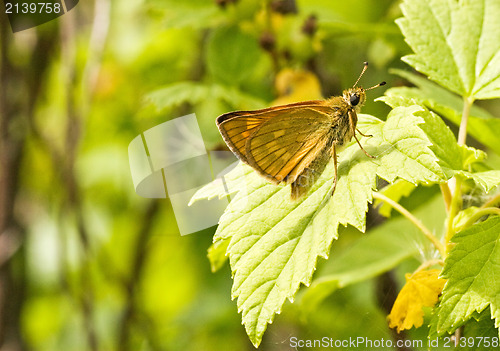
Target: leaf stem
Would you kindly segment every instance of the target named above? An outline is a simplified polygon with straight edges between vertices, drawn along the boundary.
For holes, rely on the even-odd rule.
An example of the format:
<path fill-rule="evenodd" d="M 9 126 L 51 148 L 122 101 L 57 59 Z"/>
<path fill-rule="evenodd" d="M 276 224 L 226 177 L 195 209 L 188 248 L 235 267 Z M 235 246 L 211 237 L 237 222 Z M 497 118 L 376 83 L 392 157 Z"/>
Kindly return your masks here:
<path fill-rule="evenodd" d="M 482 208 L 476 212 L 473 216 L 471 216 L 461 228 L 462 228 L 462 230 L 467 228 L 471 226 L 478 220 L 482 217 L 488 215 L 495 214 L 500 216 L 500 208 L 492 207 L 488 207 L 486 208 Z"/>
<path fill-rule="evenodd" d="M 465 96 L 463 98 L 463 106 L 462 117 L 459 129 L 458 138 L 458 144 L 461 145 L 465 145 L 466 142 L 467 132 L 468 119 L 471 107 L 475 99 Z"/>
<path fill-rule="evenodd" d="M 462 207 L 462 195 L 461 191 L 462 181 L 461 177 L 454 176 L 453 180 L 455 180 L 455 185 L 454 190 L 451 201 L 450 208 L 446 224 L 446 229 L 445 240 L 447 252 L 451 249 L 451 239 L 455 233 L 455 231 L 453 227 L 453 223 L 454 219 Z"/>
<path fill-rule="evenodd" d="M 445 202 L 446 211 L 449 212 L 450 208 L 451 201 L 452 197 L 449 186 L 445 183 L 441 183 L 440 186 L 441 191 L 443 196 L 444 204 Z"/>
<path fill-rule="evenodd" d="M 500 193 L 499 193 L 489 200 L 484 204 L 480 207 L 483 208 L 492 207 L 498 205 L 496 204 L 500 203 Z"/>
<path fill-rule="evenodd" d="M 454 179 L 455 183 L 453 188 L 451 191 L 452 195 L 448 215 L 446 226 L 445 242 L 447 251 L 451 250 L 451 239 L 455 233 L 453 226 L 453 222 L 455 217 L 462 208 L 462 193 L 461 191 L 462 181 L 461 177 L 456 176 L 448 182 L 447 186 L 450 188 Z M 462 116 L 457 141 L 459 145 L 465 145 L 467 136 L 467 129 L 468 119 L 471 107 L 475 99 L 465 96 L 463 98 L 463 105 Z"/>
<path fill-rule="evenodd" d="M 462 178 L 456 176 L 449 180 L 447 185 L 450 189 L 452 184 L 453 185 L 450 208 L 446 222 L 446 236 L 445 234 L 446 249 L 448 252 L 451 248 L 451 239 L 455 233 L 455 229 L 453 227 L 453 221 L 458 213 L 462 208 Z M 460 122 L 460 128 L 458 131 L 458 139 L 457 141 L 459 145 L 465 145 L 465 141 L 467 140 L 467 125 L 469 118 L 470 108 L 474 102 L 473 98 L 464 95 L 464 105 L 462 111 L 462 119 Z M 455 184 L 452 183 L 454 180 Z"/>
<path fill-rule="evenodd" d="M 443 245 L 420 220 L 413 215 L 407 210 L 402 206 L 393 200 L 386 196 L 378 192 L 374 192 L 373 197 L 380 200 L 385 202 L 391 206 L 405 217 L 414 224 L 417 228 L 421 230 L 424 235 L 430 240 L 435 247 L 440 253 L 443 259 L 446 257 L 446 251 Z"/>
<path fill-rule="evenodd" d="M 422 263 L 412 274 L 413 275 L 432 266 L 437 265 L 444 266 L 444 261 L 439 259 L 434 259 Z"/>

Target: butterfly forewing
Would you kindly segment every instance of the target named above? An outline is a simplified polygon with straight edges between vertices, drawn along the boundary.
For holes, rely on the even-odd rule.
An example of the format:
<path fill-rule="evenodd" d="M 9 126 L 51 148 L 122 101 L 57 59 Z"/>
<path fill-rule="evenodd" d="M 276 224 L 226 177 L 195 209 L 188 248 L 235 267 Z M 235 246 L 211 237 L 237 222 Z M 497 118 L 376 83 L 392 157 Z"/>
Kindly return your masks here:
<path fill-rule="evenodd" d="M 219 117 L 217 123 L 220 131 L 231 150 L 237 154 L 240 159 L 251 166 L 270 181 L 276 184 L 281 182 L 292 183 L 292 191 L 295 187 L 295 194 L 300 196 L 310 188 L 304 182 L 312 184 L 322 172 L 331 155 L 329 151 L 332 144 L 332 128 L 341 116 L 335 108 L 323 101 L 308 101 L 255 111 L 240 111 L 226 114 Z M 301 175 L 314 178 L 307 180 L 298 180 Z"/>
<path fill-rule="evenodd" d="M 246 142 L 256 130 L 259 127 L 266 121 L 272 117 L 276 116 L 276 112 L 280 110 L 289 109 L 293 106 L 304 104 L 303 102 L 293 104 L 284 106 L 273 107 L 254 111 L 237 111 L 224 114 L 217 118 L 216 123 L 221 134 L 224 140 L 231 150 L 244 162 L 248 164 L 246 156 L 245 146 Z M 314 103 L 317 101 L 304 102 L 307 103 Z"/>
<path fill-rule="evenodd" d="M 241 115 L 233 117 L 224 121 L 220 124 L 218 124 L 219 129 L 226 143 L 230 148 L 240 159 L 246 163 L 248 163 L 245 150 L 246 146 L 246 142 L 250 137 L 270 116 Z M 224 115 L 220 117 L 226 116 Z"/>
<path fill-rule="evenodd" d="M 319 109 L 308 107 L 288 111 L 286 115 L 280 115 L 268 120 L 259 128 L 255 132 L 246 144 L 246 152 L 248 163 L 263 175 L 271 178 L 273 182 L 278 183 L 282 181 L 289 183 L 294 182 L 302 172 L 317 156 L 327 142 L 333 115 L 324 113 L 324 108 Z"/>

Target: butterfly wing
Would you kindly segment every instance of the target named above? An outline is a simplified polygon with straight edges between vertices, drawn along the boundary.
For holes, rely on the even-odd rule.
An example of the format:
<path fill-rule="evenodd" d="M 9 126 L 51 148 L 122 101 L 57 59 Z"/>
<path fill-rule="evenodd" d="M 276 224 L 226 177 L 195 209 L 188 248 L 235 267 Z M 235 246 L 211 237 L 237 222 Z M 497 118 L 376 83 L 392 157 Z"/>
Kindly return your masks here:
<path fill-rule="evenodd" d="M 296 199 L 306 194 L 324 170 L 330 158 L 335 156 L 332 146 L 338 142 L 339 127 L 345 124 L 340 120 L 347 117 L 347 111 L 340 97 L 334 97 L 340 101 L 310 101 L 254 111 L 238 111 L 219 116 L 217 123 L 219 129 L 228 146 L 241 160 L 249 165 L 269 181 L 276 184 L 284 181 L 288 184 L 292 184 L 292 199 Z"/>
<path fill-rule="evenodd" d="M 221 134 L 224 140 L 233 153 L 234 153 L 244 162 L 249 164 L 246 154 L 246 142 L 255 131 L 264 123 L 272 118 L 280 115 L 283 113 L 287 113 L 295 108 L 303 106 L 309 106 L 322 103 L 322 101 L 306 101 L 292 104 L 251 111 L 239 111 L 223 114 L 217 118 L 216 123 Z"/>
<path fill-rule="evenodd" d="M 295 182 L 308 166 L 332 145 L 332 127 L 337 116 L 334 108 L 324 105 L 310 105 L 297 107 L 280 113 L 264 122 L 261 126 L 257 128 L 246 142 L 245 149 L 248 164 L 273 183 L 278 183 L 282 182 L 291 183 Z"/>
<path fill-rule="evenodd" d="M 291 198 L 295 200 L 301 197 L 307 193 L 321 175 L 329 162 L 330 158 L 336 158 L 335 149 L 333 145 L 333 137 L 332 141 L 324 145 L 323 149 L 319 151 L 317 157 L 310 163 L 307 166 L 298 176 L 295 181 L 291 183 Z M 334 185 L 337 180 L 336 169 L 337 166 L 335 164 Z"/>

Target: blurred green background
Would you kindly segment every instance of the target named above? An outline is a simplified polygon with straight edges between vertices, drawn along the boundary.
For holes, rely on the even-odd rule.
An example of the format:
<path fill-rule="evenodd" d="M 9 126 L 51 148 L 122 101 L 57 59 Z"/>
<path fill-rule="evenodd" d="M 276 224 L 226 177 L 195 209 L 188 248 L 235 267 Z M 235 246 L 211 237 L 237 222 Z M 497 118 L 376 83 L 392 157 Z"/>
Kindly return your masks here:
<path fill-rule="evenodd" d="M 355 82 L 365 60 L 371 64 L 361 82 L 365 88 L 385 80 L 388 87 L 404 84 L 401 79 L 388 73 L 389 68 L 408 69 L 399 59 L 410 52 L 393 20 L 401 16 L 397 0 L 285 0 L 262 1 L 244 0 L 93 0 L 79 3 L 74 11 L 41 26 L 12 34 L 5 13 L 1 13 L 0 52 L 0 350 L 252 350 L 234 302 L 230 300 L 231 278 L 229 266 L 213 274 L 206 255 L 215 227 L 181 238 L 169 200 L 144 199 L 135 194 L 130 174 L 127 149 L 131 140 L 142 132 L 168 120 L 195 112 L 208 150 L 225 148 L 214 122 L 217 116 L 230 110 L 261 108 L 279 101 L 307 99 L 311 95 L 336 96 Z M 397 288 L 386 290 L 380 279 L 361 283 L 336 292 L 312 312 L 289 302 L 268 329 L 260 350 L 293 350 L 288 340 L 293 336 L 303 339 L 365 337 L 375 340 L 395 337 L 384 320 Z M 383 119 L 390 108 L 373 100 L 384 92 L 381 88 L 369 93 L 364 111 Z M 350 228 L 341 230 L 341 239 L 332 248 L 338 252 L 362 235 Z"/>

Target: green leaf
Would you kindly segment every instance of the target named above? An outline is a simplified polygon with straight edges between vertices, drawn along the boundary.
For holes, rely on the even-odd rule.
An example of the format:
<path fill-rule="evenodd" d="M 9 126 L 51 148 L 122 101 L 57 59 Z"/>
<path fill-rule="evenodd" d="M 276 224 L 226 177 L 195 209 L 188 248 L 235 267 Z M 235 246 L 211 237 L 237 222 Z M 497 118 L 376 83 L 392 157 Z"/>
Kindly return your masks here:
<path fill-rule="evenodd" d="M 451 333 L 471 318 L 475 312 L 481 312 L 489 306 L 491 310 L 491 317 L 495 319 L 496 328 L 500 327 L 500 282 L 498 278 L 500 274 L 500 217 L 494 216 L 485 221 L 456 234 L 452 240 L 456 244 L 445 261 L 445 266 L 441 276 L 448 280 L 443 292 L 440 304 L 435 313 L 432 325 L 439 336 L 446 332 Z"/>
<path fill-rule="evenodd" d="M 482 160 L 487 156 L 483 151 L 463 145 L 458 145 L 452 132 L 436 114 L 432 113 L 424 113 L 420 116 L 426 121 L 420 126 L 425 132 L 432 144 L 430 148 L 438 158 L 441 167 L 447 178 L 458 175 L 472 180 L 486 192 L 488 192 L 500 184 L 500 171 L 494 170 L 472 173 L 463 169 L 469 169 L 471 164 Z M 409 106 L 413 104 L 414 100 L 391 93 L 377 99 L 385 102 L 393 108 L 399 106 Z"/>
<path fill-rule="evenodd" d="M 467 228 L 464 228 L 468 220 L 472 218 L 477 212 L 479 208 L 475 206 L 471 206 L 459 212 L 458 213 L 454 218 L 453 221 L 453 228 L 455 232 L 458 232 L 463 230 Z"/>
<path fill-rule="evenodd" d="M 500 185 L 500 170 L 492 170 L 488 171 L 480 172 L 473 173 L 465 171 L 455 172 L 469 179 L 471 179 L 487 193 L 493 189 Z"/>
<path fill-rule="evenodd" d="M 153 104 L 159 110 L 174 108 L 184 103 L 188 103 L 194 105 L 199 104 L 209 99 L 213 100 L 218 99 L 226 102 L 235 107 L 247 109 L 254 109 L 264 107 L 264 102 L 256 97 L 249 95 L 234 87 L 230 87 L 219 84 L 204 84 L 196 82 L 184 81 L 165 86 L 146 95 L 145 100 Z"/>
<path fill-rule="evenodd" d="M 329 259 L 324 270 L 319 272 L 311 286 L 302 297 L 300 303 L 309 310 L 314 310 L 321 301 L 336 290 L 344 287 L 376 276 L 395 267 L 404 260 L 412 256 L 417 256 L 424 246 L 419 243 L 426 242 L 419 230 L 405 218 L 400 217 L 386 222 L 380 226 L 370 231 L 368 235 L 359 239 L 349 248 L 340 254 Z M 442 224 L 445 217 L 443 202 L 441 196 L 436 196 L 420 208 L 415 211 L 416 216 L 425 220 L 424 224 L 430 228 L 439 228 Z"/>
<path fill-rule="evenodd" d="M 417 114 L 429 113 L 418 106 L 394 108 L 385 122 L 368 115 L 359 115 L 359 129 L 374 136 L 362 141 L 366 150 L 377 157 L 369 159 L 356 144 L 352 144 L 339 154 L 339 180 L 334 196 L 330 197 L 333 174 L 333 161 L 328 166 L 307 197 L 296 201 L 290 201 L 290 188 L 286 186 L 275 186 L 252 176 L 238 184 L 240 189 L 220 219 L 214 241 L 231 239 L 228 250 L 234 281 L 232 295 L 238 298 L 237 304 L 248 334 L 254 345 L 258 345 L 267 326 L 281 310 L 286 299 L 292 300 L 301 283 L 308 285 L 311 280 L 318 256 L 327 257 L 332 240 L 337 237 L 337 226 L 350 224 L 364 232 L 368 202 L 372 200 L 372 191 L 375 187 L 377 175 L 391 182 L 401 178 L 413 183 L 427 182 L 440 182 L 446 180 L 435 156 L 428 147 L 432 144 L 419 126 L 424 120 Z"/>
<path fill-rule="evenodd" d="M 227 260 L 226 251 L 229 244 L 229 240 L 221 240 L 212 244 L 208 250 L 207 256 L 210 262 L 211 266 L 211 271 L 214 272 L 218 271 L 224 264 Z"/>
<path fill-rule="evenodd" d="M 159 110 L 176 107 L 184 103 L 189 103 L 194 105 L 200 102 L 208 95 L 209 91 L 208 87 L 199 83 L 186 81 L 187 82 L 180 82 L 171 84 L 147 94 L 145 98 L 146 101 L 153 104 Z"/>
<path fill-rule="evenodd" d="M 497 341 L 496 346 L 499 346 L 498 339 L 498 331 L 495 327 L 494 321 L 491 318 L 491 313 L 489 307 L 480 314 L 475 313 L 471 319 L 465 324 L 463 335 L 465 343 L 456 350 L 459 351 L 468 351 L 473 347 L 475 351 L 488 351 L 496 348 L 492 342 L 496 339 Z M 467 343 L 468 340 L 470 344 Z"/>
<path fill-rule="evenodd" d="M 398 203 L 402 197 L 406 197 L 410 195 L 412 191 L 416 189 L 416 186 L 413 184 L 404 180 L 400 179 L 393 183 L 388 185 L 379 192 L 383 194 Z M 376 199 L 374 203 L 375 207 L 379 206 L 378 209 L 379 214 L 386 217 L 390 217 L 392 209 L 392 206 L 380 200 Z"/>
<path fill-rule="evenodd" d="M 403 77 L 418 87 L 418 88 L 401 87 L 388 89 L 385 93 L 386 96 L 392 97 L 403 97 L 415 100 L 429 109 L 446 118 L 453 123 L 458 126 L 460 125 L 463 106 L 463 99 L 427 79 L 412 73 L 400 70 L 392 70 L 391 72 Z M 475 105 L 471 107 L 468 125 L 467 132 L 477 140 L 500 155 L 500 145 L 499 141 L 500 129 L 500 119 L 493 116 L 483 109 Z"/>
<path fill-rule="evenodd" d="M 252 36 L 241 31 L 239 27 L 235 26 L 229 27 L 220 27 L 214 30 L 208 40 L 207 46 L 206 59 L 208 69 L 216 80 L 227 85 L 237 85 L 252 74 L 262 56 L 262 53 L 256 39 Z"/>
<path fill-rule="evenodd" d="M 252 183 L 258 186 L 262 185 L 262 178 L 253 172 L 252 168 L 240 162 L 232 169 L 232 170 L 199 189 L 193 196 L 188 204 L 189 206 L 195 202 L 204 199 L 210 200 L 216 197 L 220 199 L 235 193 L 242 189 L 253 186 Z"/>
<path fill-rule="evenodd" d="M 454 135 L 449 128 L 445 124 L 439 116 L 425 109 L 423 113 L 419 114 L 424 121 L 419 127 L 424 131 L 431 142 L 430 148 L 439 159 L 439 163 L 443 170 L 447 174 L 447 178 L 451 178 L 455 173 L 455 171 L 460 171 L 472 162 L 484 159 L 484 152 L 462 145 L 458 145 Z M 400 106 L 412 106 L 416 101 L 404 97 L 391 94 L 376 99 L 382 101 L 394 108 Z"/>
<path fill-rule="evenodd" d="M 405 0 L 402 5 L 404 17 L 397 20 L 405 39 L 416 54 L 403 57 L 403 60 L 438 83 L 458 94 L 476 99 L 487 99 L 500 97 L 500 39 L 500 27 L 497 22 L 500 17 L 500 2 L 496 0 L 463 0 L 459 1 L 443 0 L 425 0 L 421 1 Z"/>
<path fill-rule="evenodd" d="M 182 27 L 201 28 L 213 27 L 223 22 L 225 19 L 223 12 L 218 9 L 214 1 L 206 0 L 186 0 L 182 1 L 170 0 L 148 0 L 145 2 L 156 11 L 162 11 L 164 25 L 168 28 L 178 28 Z"/>
<path fill-rule="evenodd" d="M 458 145 L 454 135 L 439 116 L 431 112 L 421 114 L 424 121 L 420 126 L 430 140 L 432 144 L 430 148 L 438 158 L 440 165 L 449 178 L 453 176 L 453 170 L 461 170 L 464 166 L 465 160 L 470 158 L 470 153 L 473 153 L 473 149 L 467 154 L 468 149 L 466 147 Z"/>

